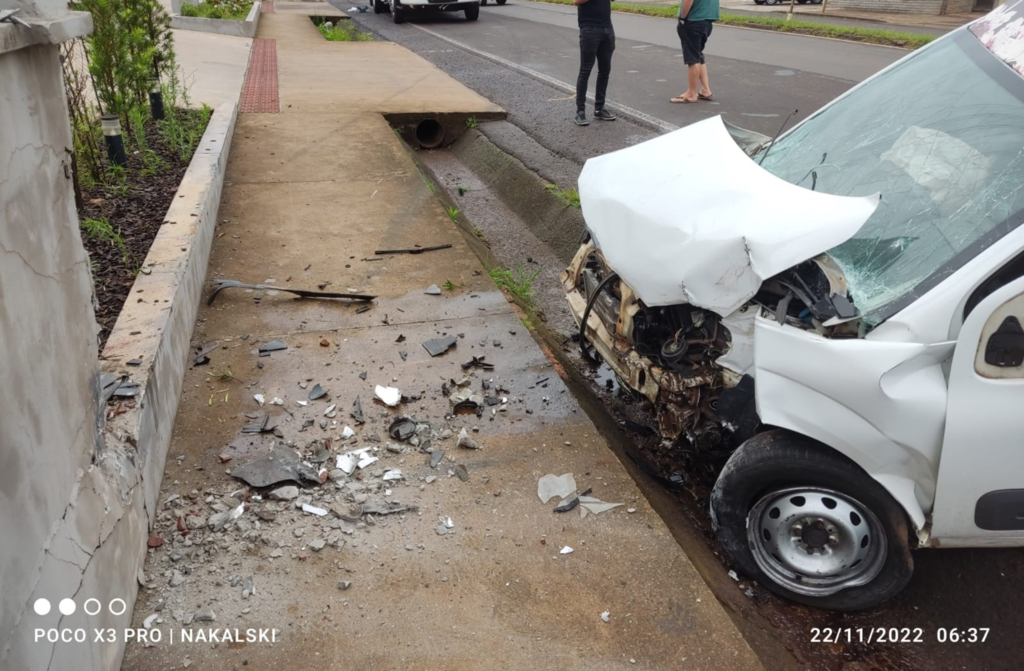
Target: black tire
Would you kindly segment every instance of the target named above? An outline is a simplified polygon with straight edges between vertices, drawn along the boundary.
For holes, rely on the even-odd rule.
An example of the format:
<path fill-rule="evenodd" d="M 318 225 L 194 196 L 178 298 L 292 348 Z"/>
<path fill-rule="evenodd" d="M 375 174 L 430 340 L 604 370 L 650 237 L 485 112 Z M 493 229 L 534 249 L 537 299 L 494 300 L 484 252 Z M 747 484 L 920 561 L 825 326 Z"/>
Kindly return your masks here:
<path fill-rule="evenodd" d="M 468 21 L 474 21 L 478 20 L 480 11 L 480 4 L 476 3 L 467 5 L 464 11 L 465 13 L 465 19 Z"/>
<path fill-rule="evenodd" d="M 743 443 L 731 456 L 719 476 L 711 495 L 712 520 L 718 538 L 735 563 L 737 569 L 768 589 L 786 598 L 808 605 L 831 610 L 848 611 L 865 609 L 890 599 L 902 590 L 910 580 L 913 570 L 908 521 L 903 510 L 883 487 L 847 457 L 812 439 L 785 430 L 775 429 L 757 435 Z M 748 514 L 757 502 L 769 493 L 791 487 L 817 487 L 826 488 L 853 499 L 873 514 L 884 532 L 886 542 L 885 555 L 878 574 L 866 584 L 846 588 L 827 596 L 811 596 L 798 593 L 775 581 L 759 567 L 748 537 Z"/>
<path fill-rule="evenodd" d="M 496 0 L 497 4 L 500 6 L 505 5 L 507 0 Z"/>
<path fill-rule="evenodd" d="M 809 0 L 797 0 L 795 1 L 799 4 L 807 4 Z"/>
<path fill-rule="evenodd" d="M 482 5 L 480 6 L 486 6 L 488 0 L 481 0 L 480 4 Z"/>
<path fill-rule="evenodd" d="M 400 7 L 398 0 L 391 0 L 390 5 L 390 10 L 393 21 L 393 23 L 398 24 L 404 23 L 406 19 L 406 10 Z"/>
<path fill-rule="evenodd" d="M 370 0 L 375 14 L 380 14 L 385 12 L 388 8 L 388 4 L 380 0 Z"/>
<path fill-rule="evenodd" d="M 763 5 L 765 4 L 765 0 L 754 0 L 756 5 Z"/>
<path fill-rule="evenodd" d="M 776 5 L 778 1 L 779 0 L 765 0 L 765 4 L 771 6 Z"/>

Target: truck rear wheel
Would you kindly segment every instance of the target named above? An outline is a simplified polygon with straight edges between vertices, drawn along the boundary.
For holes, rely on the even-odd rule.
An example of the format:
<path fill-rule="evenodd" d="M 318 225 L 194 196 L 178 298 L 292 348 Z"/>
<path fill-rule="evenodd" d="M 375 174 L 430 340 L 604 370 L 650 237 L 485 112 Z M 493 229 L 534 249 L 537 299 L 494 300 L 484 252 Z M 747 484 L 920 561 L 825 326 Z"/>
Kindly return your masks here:
<path fill-rule="evenodd" d="M 465 13 L 465 17 L 467 21 L 475 21 L 479 18 L 480 6 L 477 2 L 473 4 L 467 5 L 464 11 Z"/>
<path fill-rule="evenodd" d="M 734 452 L 720 474 L 711 496 L 712 519 L 718 538 L 741 571 L 778 595 L 804 604 L 834 610 L 858 610 L 877 605 L 898 594 L 909 581 L 913 571 L 908 524 L 904 511 L 881 485 L 843 455 L 807 437 L 778 429 L 755 435 Z"/>

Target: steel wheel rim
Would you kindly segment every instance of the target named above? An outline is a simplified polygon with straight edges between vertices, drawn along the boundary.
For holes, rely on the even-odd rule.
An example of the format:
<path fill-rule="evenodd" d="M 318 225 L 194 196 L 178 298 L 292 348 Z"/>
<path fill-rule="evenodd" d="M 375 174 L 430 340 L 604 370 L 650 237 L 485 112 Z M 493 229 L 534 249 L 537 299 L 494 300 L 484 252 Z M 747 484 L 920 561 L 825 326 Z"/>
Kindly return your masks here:
<path fill-rule="evenodd" d="M 797 487 L 771 492 L 760 499 L 751 509 L 747 517 L 748 542 L 758 567 L 773 581 L 791 591 L 806 596 L 827 596 L 849 588 L 867 584 L 880 573 L 886 557 L 886 539 L 882 525 L 872 511 L 852 497 L 826 488 Z"/>

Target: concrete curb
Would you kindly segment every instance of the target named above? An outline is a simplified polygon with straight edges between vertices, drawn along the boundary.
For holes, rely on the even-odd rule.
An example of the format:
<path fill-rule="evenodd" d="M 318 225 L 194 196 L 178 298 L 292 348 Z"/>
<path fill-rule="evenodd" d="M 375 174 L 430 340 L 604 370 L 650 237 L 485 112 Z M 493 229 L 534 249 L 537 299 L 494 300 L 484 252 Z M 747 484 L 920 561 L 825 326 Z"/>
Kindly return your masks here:
<path fill-rule="evenodd" d="M 231 140 L 238 112 L 238 103 L 223 103 L 213 114 L 157 235 L 103 351 L 101 364 L 104 371 L 119 374 L 128 373 L 141 389 L 134 408 L 108 422 L 107 431 L 124 437 L 136 448 L 142 485 L 144 507 L 151 525 L 156 515 L 156 503 L 189 353 L 191 337 L 206 275 Z M 141 365 L 127 368 L 125 362 L 134 359 L 141 360 Z"/>
<path fill-rule="evenodd" d="M 171 28 L 176 29 L 187 30 L 250 38 L 255 37 L 261 14 L 261 1 L 257 0 L 252 6 L 245 20 L 215 19 L 185 16 L 175 13 L 171 15 Z"/>
<path fill-rule="evenodd" d="M 566 264 L 570 262 L 579 246 L 586 225 L 579 209 L 569 206 L 545 189 L 548 183 L 518 159 L 497 146 L 478 129 L 469 129 L 451 146 L 450 151 L 471 170 L 512 210 L 526 223 L 537 237 L 542 241 Z M 564 188 L 576 185 L 559 185 Z M 432 176 L 438 184 L 442 181 Z"/>

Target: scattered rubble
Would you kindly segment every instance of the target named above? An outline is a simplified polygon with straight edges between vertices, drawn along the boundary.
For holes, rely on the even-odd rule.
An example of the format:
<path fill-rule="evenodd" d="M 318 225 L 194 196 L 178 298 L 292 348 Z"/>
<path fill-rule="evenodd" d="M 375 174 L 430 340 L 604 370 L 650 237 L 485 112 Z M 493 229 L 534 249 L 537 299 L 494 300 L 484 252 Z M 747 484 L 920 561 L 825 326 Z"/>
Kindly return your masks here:
<path fill-rule="evenodd" d="M 435 284 L 433 284 L 424 291 L 425 294 L 430 295 L 441 295 L 442 293 L 441 289 Z"/>

